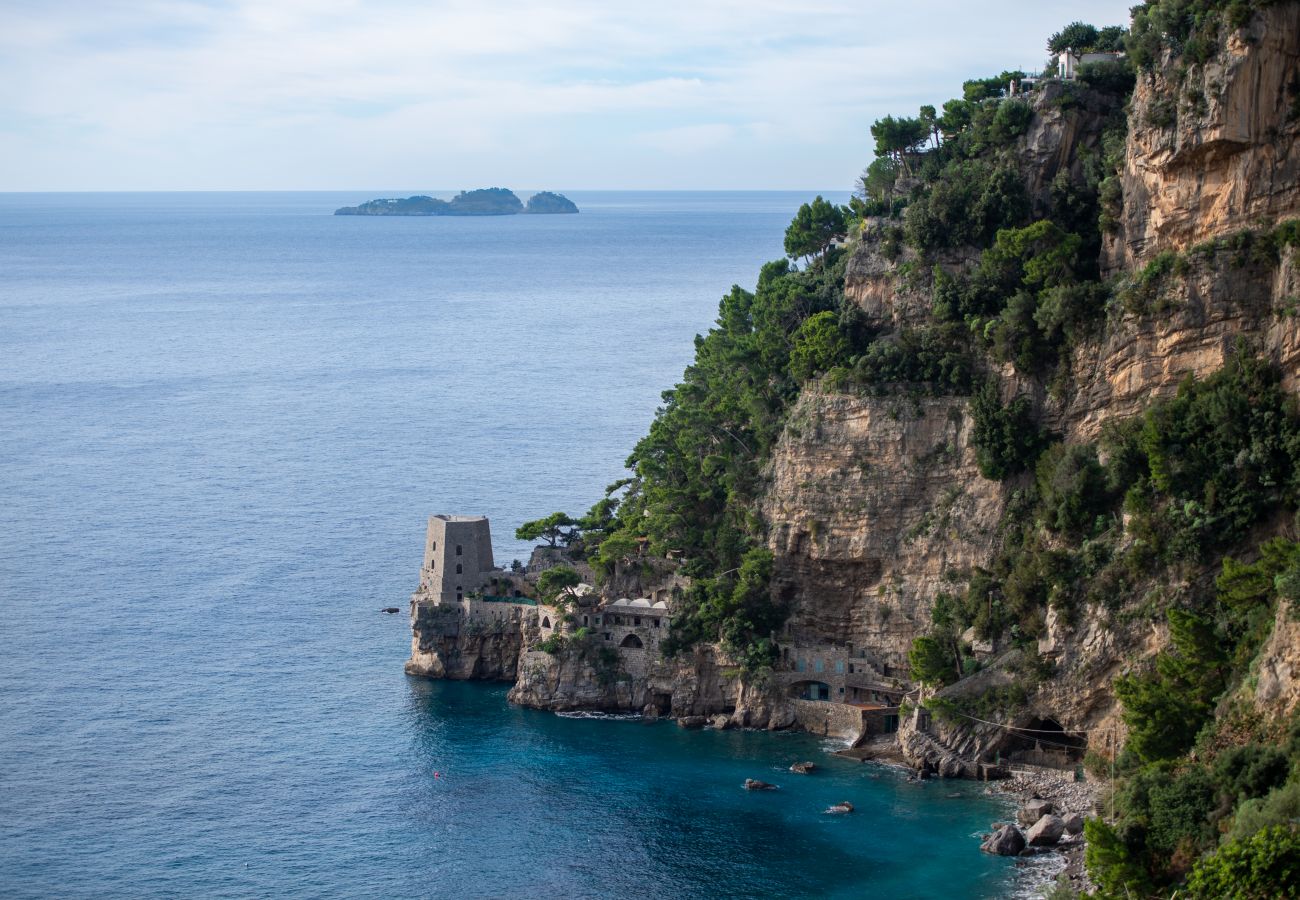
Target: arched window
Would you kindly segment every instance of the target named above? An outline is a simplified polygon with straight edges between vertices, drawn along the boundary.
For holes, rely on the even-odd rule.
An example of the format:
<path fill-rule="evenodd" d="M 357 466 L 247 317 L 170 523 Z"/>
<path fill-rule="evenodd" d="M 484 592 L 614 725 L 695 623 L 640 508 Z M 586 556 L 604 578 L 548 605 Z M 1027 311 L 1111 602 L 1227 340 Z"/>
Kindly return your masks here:
<path fill-rule="evenodd" d="M 434 541 L 431 546 L 431 551 L 436 552 L 437 548 L 437 543 L 438 542 Z"/>
<path fill-rule="evenodd" d="M 462 545 L 456 545 L 456 555 L 459 556 L 463 554 L 463 549 Z"/>
<path fill-rule="evenodd" d="M 456 569 L 456 574 L 461 574 L 463 573 L 463 569 L 462 564 L 457 564 Z"/>
<path fill-rule="evenodd" d="M 640 638 L 634 634 L 628 634 L 620 644 L 620 647 L 627 648 L 642 648 L 644 645 Z"/>
<path fill-rule="evenodd" d="M 549 617 L 544 617 L 541 624 L 543 628 L 550 629 L 551 625 Z"/>

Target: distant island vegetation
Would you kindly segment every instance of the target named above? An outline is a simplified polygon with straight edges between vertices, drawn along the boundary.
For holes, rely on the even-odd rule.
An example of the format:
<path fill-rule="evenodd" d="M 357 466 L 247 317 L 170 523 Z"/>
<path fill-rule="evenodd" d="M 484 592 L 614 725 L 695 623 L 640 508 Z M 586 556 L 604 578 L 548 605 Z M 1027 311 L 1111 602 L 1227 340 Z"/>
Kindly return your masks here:
<path fill-rule="evenodd" d="M 333 215 L 409 216 L 491 216 L 525 214 L 554 214 L 579 213 L 578 207 L 566 197 L 558 193 L 543 191 L 531 196 L 526 205 L 508 188 L 488 188 L 461 192 L 449 201 L 422 195 L 413 196 L 403 199 L 375 199 L 356 206 L 337 209 Z"/>

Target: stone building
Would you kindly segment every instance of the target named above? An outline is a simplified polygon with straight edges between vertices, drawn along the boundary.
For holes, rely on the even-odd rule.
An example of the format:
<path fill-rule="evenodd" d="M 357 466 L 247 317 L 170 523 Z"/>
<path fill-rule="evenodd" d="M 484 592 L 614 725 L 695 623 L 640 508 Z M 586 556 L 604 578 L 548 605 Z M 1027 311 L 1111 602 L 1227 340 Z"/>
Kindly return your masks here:
<path fill-rule="evenodd" d="M 421 571 L 420 592 L 432 603 L 446 603 L 463 600 L 468 593 L 479 590 L 492 574 L 501 574 L 494 569 L 489 523 L 485 516 L 461 516 L 440 514 L 429 517 L 423 563 Z"/>
<path fill-rule="evenodd" d="M 671 619 L 671 607 L 667 600 L 652 601 L 647 598 L 617 599 L 606 604 L 593 619 L 590 627 L 599 632 L 604 642 L 618 649 L 645 649 L 657 651 L 662 638 L 667 634 Z"/>

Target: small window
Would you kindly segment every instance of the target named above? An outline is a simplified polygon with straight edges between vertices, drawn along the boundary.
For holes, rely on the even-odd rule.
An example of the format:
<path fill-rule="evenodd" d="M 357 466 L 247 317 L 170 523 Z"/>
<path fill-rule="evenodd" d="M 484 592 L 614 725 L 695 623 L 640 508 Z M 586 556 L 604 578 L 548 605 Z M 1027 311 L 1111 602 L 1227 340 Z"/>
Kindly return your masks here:
<path fill-rule="evenodd" d="M 634 623 L 632 623 L 636 626 L 640 626 L 641 624 L 641 618 L 639 617 L 634 617 Z"/>
<path fill-rule="evenodd" d="M 835 672 L 838 674 L 843 674 L 845 664 L 843 660 L 835 660 Z"/>
<path fill-rule="evenodd" d="M 589 616 L 585 615 L 583 617 L 583 623 L 584 627 L 589 625 Z"/>
<path fill-rule="evenodd" d="M 463 549 L 462 545 L 456 545 L 456 555 L 458 556 L 463 555 Z"/>
<path fill-rule="evenodd" d="M 607 641 L 611 641 L 612 637 L 611 633 L 604 633 L 604 640 Z"/>
<path fill-rule="evenodd" d="M 839 694 L 844 694 L 844 688 L 842 687 L 841 686 L 838 690 Z"/>
<path fill-rule="evenodd" d="M 652 620 L 652 625 L 655 629 L 660 627 L 660 619 L 656 618 Z"/>
<path fill-rule="evenodd" d="M 457 600 L 459 601 L 463 599 L 463 597 L 462 593 L 458 590 L 457 595 Z"/>
<path fill-rule="evenodd" d="M 854 668 L 854 664 L 850 663 L 848 667 L 848 673 L 853 674 L 855 670 Z"/>
<path fill-rule="evenodd" d="M 456 574 L 463 574 L 463 569 L 462 564 L 457 564 L 456 567 Z"/>
<path fill-rule="evenodd" d="M 550 629 L 551 625 L 549 617 L 544 617 L 541 624 L 543 628 Z"/>
<path fill-rule="evenodd" d="M 801 672 L 805 671 L 805 662 L 803 658 L 797 658 L 796 663 L 796 671 Z"/>
<path fill-rule="evenodd" d="M 814 662 L 814 671 L 817 673 L 822 673 L 824 670 L 824 662 L 822 658 L 817 658 Z"/>
<path fill-rule="evenodd" d="M 436 552 L 437 548 L 437 543 L 435 540 L 431 545 L 431 551 L 432 551 Z"/>
<path fill-rule="evenodd" d="M 430 569 L 431 571 L 436 570 L 436 560 L 431 560 L 430 563 Z"/>

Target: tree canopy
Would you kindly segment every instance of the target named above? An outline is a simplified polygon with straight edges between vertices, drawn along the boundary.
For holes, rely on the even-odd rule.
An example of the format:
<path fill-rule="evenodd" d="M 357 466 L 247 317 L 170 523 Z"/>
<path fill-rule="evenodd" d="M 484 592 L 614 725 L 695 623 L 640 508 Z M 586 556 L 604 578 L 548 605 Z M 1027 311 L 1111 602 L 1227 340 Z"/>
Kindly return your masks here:
<path fill-rule="evenodd" d="M 580 582 L 580 577 L 577 571 L 569 566 L 560 565 L 548 569 L 541 573 L 537 582 L 538 592 L 542 599 L 549 602 L 554 601 L 564 590 L 577 586 Z"/>
<path fill-rule="evenodd" d="M 573 540 L 577 533 L 578 522 L 563 512 L 556 512 L 544 518 L 523 523 L 515 532 L 516 539 L 524 541 L 546 540 L 551 547 L 555 547 L 561 543 L 568 544 Z"/>
<path fill-rule="evenodd" d="M 810 204 L 802 204 L 786 232 L 784 246 L 787 254 L 793 258 L 822 255 L 836 237 L 844 233 L 846 225 L 843 211 L 837 206 L 825 200 L 819 194 Z"/>

